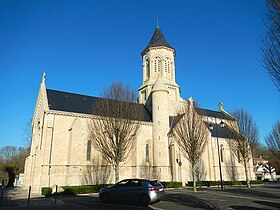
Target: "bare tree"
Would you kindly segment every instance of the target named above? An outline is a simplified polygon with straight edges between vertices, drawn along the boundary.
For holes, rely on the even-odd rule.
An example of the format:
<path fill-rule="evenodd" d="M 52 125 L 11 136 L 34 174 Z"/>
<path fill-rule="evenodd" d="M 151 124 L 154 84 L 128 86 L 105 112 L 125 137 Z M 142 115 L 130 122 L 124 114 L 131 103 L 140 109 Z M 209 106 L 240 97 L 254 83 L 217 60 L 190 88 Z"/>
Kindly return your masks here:
<path fill-rule="evenodd" d="M 119 182 L 119 172 L 120 168 L 127 160 L 130 155 L 135 143 L 135 135 L 139 127 L 139 120 L 141 115 L 142 115 L 140 107 L 141 105 L 133 103 L 136 99 L 136 94 L 129 86 L 125 86 L 122 82 L 114 82 L 109 88 L 105 88 L 101 96 L 104 98 L 99 98 L 93 108 L 93 112 L 94 116 L 88 125 L 90 137 L 95 147 L 106 161 L 112 165 L 115 173 L 115 182 Z"/>
<path fill-rule="evenodd" d="M 252 151 L 253 158 L 254 156 L 255 158 L 256 151 L 260 145 L 259 140 L 259 134 L 258 129 L 255 122 L 253 120 L 252 116 L 248 113 L 242 109 L 237 109 L 230 114 L 237 119 L 238 129 L 239 127 L 239 133 L 241 133 L 247 140 Z"/>
<path fill-rule="evenodd" d="M 235 163 L 234 158 L 233 156 L 232 158 L 232 154 L 228 160 L 226 160 L 225 166 L 226 164 L 226 168 L 225 169 L 227 174 L 231 181 L 232 180 L 234 181 L 237 180 L 237 172 Z"/>
<path fill-rule="evenodd" d="M 252 157 L 251 149 L 250 144 L 247 138 L 241 133 L 239 133 L 234 130 L 229 128 L 228 132 L 230 139 L 229 138 L 228 144 L 232 153 L 234 156 L 238 161 L 240 163 L 244 166 L 244 170 L 245 174 L 247 187 L 250 187 L 250 182 L 248 174 L 248 165 L 249 161 Z"/>
<path fill-rule="evenodd" d="M 8 175 L 8 180 L 7 187 L 13 187 L 14 185 L 15 178 L 17 174 L 23 172 L 24 170 L 24 165 L 25 159 L 28 155 L 29 153 L 27 148 L 11 146 L 5 146 L 1 148 L 0 149 L 0 158 L 1 162 L 0 166 L 1 170 L 7 173 Z"/>
<path fill-rule="evenodd" d="M 209 134 L 208 129 L 203 121 L 201 116 L 198 114 L 194 108 L 192 101 L 185 107 L 185 113 L 177 117 L 180 118 L 173 129 L 173 131 L 177 143 L 184 156 L 188 159 L 191 165 L 192 174 L 193 180 L 193 190 L 196 191 L 196 181 L 195 177 L 196 173 L 196 165 L 199 161 L 205 149 L 206 144 Z"/>
<path fill-rule="evenodd" d="M 151 165 L 144 162 L 143 162 L 141 166 L 140 165 L 139 174 L 141 178 L 150 179 L 155 179 L 159 180 L 160 178 L 160 173 L 158 169 L 158 168 L 151 166 Z"/>
<path fill-rule="evenodd" d="M 110 179 L 111 171 L 109 166 L 102 163 L 100 159 L 98 158 L 94 159 L 92 159 L 90 164 L 86 166 L 86 167 L 83 172 L 84 172 L 83 180 L 82 180 L 85 185 L 97 185 L 101 184 L 108 183 L 109 179 Z"/>
<path fill-rule="evenodd" d="M 248 172 L 248 164 L 250 160 L 256 152 L 256 151 L 260 144 L 259 141 L 259 136 L 258 129 L 255 122 L 253 120 L 251 115 L 242 109 L 238 109 L 238 110 L 232 112 L 231 115 L 237 119 L 238 128 L 238 132 L 233 128 L 229 129 L 229 134 L 231 138 L 231 140 L 229 140 L 229 146 L 235 158 L 244 166 L 244 170 L 245 174 L 247 187 L 250 187 L 250 182 Z"/>
<path fill-rule="evenodd" d="M 31 119 L 27 121 L 25 127 L 23 129 L 24 134 L 23 135 L 24 139 L 24 143 L 25 143 L 27 149 L 28 147 L 29 151 L 31 147 L 32 133 L 32 118 L 29 118 Z"/>
<path fill-rule="evenodd" d="M 280 171 L 280 166 L 279 168 L 280 160 L 280 121 L 278 121 L 273 127 L 271 133 L 265 138 L 268 149 L 270 153 L 270 158 L 276 168 L 277 171 Z"/>
<path fill-rule="evenodd" d="M 206 168 L 203 160 L 199 159 L 196 165 L 195 166 L 195 176 L 197 181 L 200 181 L 205 180 L 206 174 Z"/>
<path fill-rule="evenodd" d="M 280 90 L 280 4 L 279 0 L 267 0 L 268 9 L 267 14 L 267 24 L 266 22 L 267 30 L 267 34 L 263 42 L 262 52 L 263 60 L 263 64 L 267 71 L 270 77 L 278 90 L 279 92 Z"/>
<path fill-rule="evenodd" d="M 268 163 L 271 168 L 272 166 L 275 170 L 276 174 L 280 174 L 280 160 L 278 159 L 270 159 Z"/>

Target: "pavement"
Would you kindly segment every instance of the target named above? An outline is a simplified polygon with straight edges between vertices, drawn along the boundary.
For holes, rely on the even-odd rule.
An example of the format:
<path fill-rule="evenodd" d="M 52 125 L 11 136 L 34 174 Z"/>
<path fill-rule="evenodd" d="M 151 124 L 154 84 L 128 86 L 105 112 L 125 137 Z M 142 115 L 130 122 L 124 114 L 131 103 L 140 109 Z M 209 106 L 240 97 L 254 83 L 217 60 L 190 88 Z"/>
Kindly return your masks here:
<path fill-rule="evenodd" d="M 57 199 L 53 196 L 49 197 L 45 197 L 39 194 L 32 193 L 28 204 L 28 190 L 20 188 L 12 188 L 5 191 L 4 196 L 0 203 L 0 210 L 20 210 L 24 209 L 45 210 L 49 209 L 68 210 L 90 210 L 88 209 L 103 210 L 112 209 L 116 210 L 137 209 L 161 210 L 166 209 L 187 210 L 218 209 L 256 210 L 269 209 L 280 209 L 280 183 L 276 184 L 267 184 L 263 186 L 257 186 L 249 189 L 245 187 L 228 187 L 222 191 L 218 188 L 199 188 L 195 194 L 191 188 L 175 189 L 166 189 L 166 195 L 161 202 L 156 203 L 146 208 L 137 206 L 119 205 L 105 205 L 99 201 L 97 193 L 93 194 L 80 195 L 76 196 L 58 196 Z"/>
<path fill-rule="evenodd" d="M 50 197 L 45 197 L 40 194 L 32 193 L 28 204 L 28 190 L 20 188 L 10 188 L 5 191 L 4 196 L 0 204 L 0 210 L 20 210 L 24 209 L 45 210 L 49 209 L 68 210 L 74 210 L 105 209 L 105 207 L 99 202 L 97 193 L 83 195 L 73 196 L 58 196 L 56 200 L 54 196 Z M 206 201 L 199 198 L 198 194 L 194 195 L 191 188 L 183 192 L 188 193 L 188 199 L 184 199 L 185 204 L 190 202 L 200 209 L 215 209 L 215 207 L 210 203 Z M 157 208 L 154 204 L 151 208 L 149 207 L 145 208 L 137 206 L 132 206 L 134 210 L 135 209 L 167 209 L 165 208 Z M 171 202 L 177 202 L 177 196 L 173 197 L 171 194 L 167 199 Z M 119 205 L 118 209 L 131 209 L 131 206 L 120 206 Z M 116 206 L 112 206 L 108 209 L 116 209 Z M 95 207 L 91 206 L 92 202 L 95 202 Z M 174 189 L 165 189 L 171 191 Z M 172 208 L 172 206 L 169 207 Z"/>
<path fill-rule="evenodd" d="M 78 210 L 76 209 L 87 210 L 91 208 L 79 205 L 77 201 L 78 200 L 78 198 L 71 196 L 63 196 L 63 200 L 62 197 L 58 196 L 57 200 L 54 196 L 50 197 L 46 197 L 38 193 L 31 193 L 29 201 L 28 200 L 28 190 L 18 187 L 14 188 L 9 188 L 4 191 L 4 195 L 1 201 L 0 202 L 0 209 L 3 210 L 20 210 L 24 209 L 45 210 L 49 209 L 68 210 Z M 85 198 L 89 198 L 90 196 L 88 195 L 83 197 Z M 86 200 L 84 199 L 79 199 L 80 200 Z"/>

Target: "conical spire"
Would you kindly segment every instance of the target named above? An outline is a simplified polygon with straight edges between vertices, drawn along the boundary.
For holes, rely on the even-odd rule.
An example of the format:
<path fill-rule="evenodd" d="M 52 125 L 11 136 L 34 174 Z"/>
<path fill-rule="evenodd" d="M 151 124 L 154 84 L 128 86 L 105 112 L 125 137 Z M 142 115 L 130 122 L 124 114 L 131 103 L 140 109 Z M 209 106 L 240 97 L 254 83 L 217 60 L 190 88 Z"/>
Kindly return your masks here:
<path fill-rule="evenodd" d="M 174 50 L 174 54 L 175 53 L 175 49 L 169 45 L 169 44 L 166 40 L 159 27 L 160 26 L 157 26 L 155 31 L 149 43 L 146 48 L 142 51 L 141 55 L 143 56 L 148 49 L 148 48 L 153 47 L 164 46 L 170 48 Z"/>
<path fill-rule="evenodd" d="M 169 92 L 165 85 L 163 80 L 162 77 L 158 76 L 158 77 L 152 89 L 152 92 L 159 91 L 164 91 Z"/>

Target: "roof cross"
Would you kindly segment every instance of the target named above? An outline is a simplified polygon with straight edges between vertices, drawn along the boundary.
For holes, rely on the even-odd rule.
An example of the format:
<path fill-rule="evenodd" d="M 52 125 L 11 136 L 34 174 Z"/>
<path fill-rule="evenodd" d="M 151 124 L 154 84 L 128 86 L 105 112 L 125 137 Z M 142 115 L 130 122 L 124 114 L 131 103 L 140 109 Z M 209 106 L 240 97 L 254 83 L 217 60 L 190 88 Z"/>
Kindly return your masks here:
<path fill-rule="evenodd" d="M 157 12 L 156 18 L 156 22 L 157 26 L 156 24 L 157 28 L 159 28 L 159 19 L 158 10 Z"/>

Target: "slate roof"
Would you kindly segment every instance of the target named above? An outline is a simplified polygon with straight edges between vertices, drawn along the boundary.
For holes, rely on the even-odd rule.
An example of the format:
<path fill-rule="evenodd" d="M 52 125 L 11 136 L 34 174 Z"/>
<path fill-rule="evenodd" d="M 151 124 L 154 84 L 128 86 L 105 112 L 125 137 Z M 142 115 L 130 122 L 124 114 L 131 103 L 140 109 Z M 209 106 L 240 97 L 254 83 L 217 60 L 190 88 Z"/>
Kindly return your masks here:
<path fill-rule="evenodd" d="M 211 123 L 211 125 L 213 126 L 213 130 L 209 129 L 210 130 L 212 138 L 213 137 L 224 138 L 233 139 L 237 139 L 238 137 L 238 133 L 233 131 L 225 125 L 226 126 L 222 128 L 220 125 L 220 124 Z M 206 122 L 204 122 L 208 128 L 209 128 L 210 124 L 210 123 Z"/>
<path fill-rule="evenodd" d="M 226 114 L 222 112 L 210 110 L 205 109 L 196 107 L 195 108 L 199 115 L 205 116 L 208 117 L 212 117 L 216 118 L 215 117 L 226 120 L 235 120 L 235 118 L 231 117 L 232 116 Z"/>
<path fill-rule="evenodd" d="M 208 129 L 211 133 L 212 138 L 213 137 L 224 138 L 232 139 L 236 139 L 238 134 L 235 132 L 234 132 L 225 125 L 225 127 L 220 127 L 220 124 L 215 124 L 211 123 L 211 124 L 213 127 L 212 131 L 209 127 L 210 127 L 210 123 L 204 121 L 205 124 Z M 171 134 L 172 133 L 174 128 L 179 122 L 183 116 L 184 115 L 177 115 L 177 116 L 169 118 L 170 122 L 170 129 L 169 134 Z"/>
<path fill-rule="evenodd" d="M 101 115 L 96 108 L 96 107 L 100 101 L 105 100 L 111 100 L 109 99 L 108 99 L 96 97 L 84 95 L 72 93 L 60 91 L 55 90 L 47 89 L 47 95 L 49 107 L 50 110 L 52 110 L 70 112 L 76 113 L 87 114 Z M 145 105 L 135 103 L 131 103 L 131 104 L 135 109 L 139 113 L 140 113 L 137 120 L 149 122 L 151 122 L 151 118 L 148 112 L 144 106 Z M 127 103 L 129 102 L 124 102 Z"/>
<path fill-rule="evenodd" d="M 225 125 L 225 127 L 220 127 L 220 124 L 217 124 L 203 121 L 208 129 L 211 133 L 212 138 L 213 137 L 224 138 L 230 138 L 232 139 L 237 138 L 237 133 L 232 131 L 232 130 Z M 235 120 L 234 118 L 221 112 L 210 110 L 209 110 L 196 107 L 195 108 L 199 115 L 213 117 L 217 117 L 221 119 L 228 120 Z M 179 114 L 181 115 L 174 116 L 170 116 L 169 118 L 169 122 L 170 132 L 171 134 L 173 129 L 182 118 L 184 114 Z M 213 127 L 212 131 L 209 127 L 210 127 L 210 123 Z"/>
<path fill-rule="evenodd" d="M 211 110 L 203 109 L 204 108 L 195 107 L 195 109 L 199 115 L 205 116 L 208 117 L 216 117 L 220 119 L 229 120 L 235 120 L 234 118 L 230 116 L 225 114 L 226 113 Z M 180 121 L 183 116 L 183 114 L 180 114 L 176 116 L 170 116 L 169 119 L 169 126 L 172 130 L 176 125 L 179 121 Z"/>
<path fill-rule="evenodd" d="M 173 129 L 182 118 L 184 114 L 179 114 L 176 116 L 169 116 L 169 123 L 170 131 L 173 130 Z"/>
<path fill-rule="evenodd" d="M 142 51 L 141 55 L 143 56 L 148 49 L 148 48 L 153 47 L 164 46 L 170 48 L 174 50 L 174 54 L 175 53 L 175 49 L 169 45 L 169 44 L 166 40 L 159 27 L 157 25 L 157 27 L 149 43 L 146 48 Z"/>

